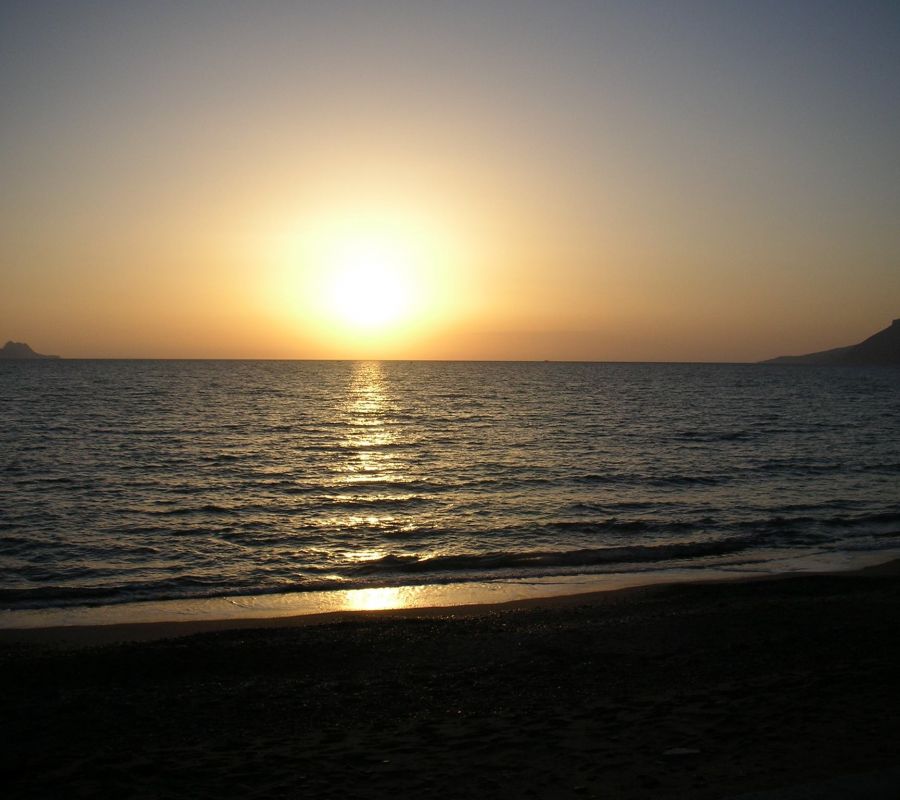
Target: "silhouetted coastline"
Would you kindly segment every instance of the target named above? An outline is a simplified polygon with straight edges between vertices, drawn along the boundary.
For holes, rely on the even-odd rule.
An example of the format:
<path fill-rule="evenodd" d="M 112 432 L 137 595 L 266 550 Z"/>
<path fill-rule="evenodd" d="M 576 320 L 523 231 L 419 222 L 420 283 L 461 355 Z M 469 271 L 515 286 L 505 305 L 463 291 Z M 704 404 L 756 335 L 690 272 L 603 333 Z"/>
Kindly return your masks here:
<path fill-rule="evenodd" d="M 857 344 L 799 356 L 782 356 L 764 361 L 765 364 L 863 365 L 900 365 L 900 319 L 894 319 L 891 325 Z"/>
<path fill-rule="evenodd" d="M 9 340 L 0 350 L 0 359 L 19 360 L 52 359 L 60 359 L 59 355 L 46 355 L 35 352 L 27 343 L 21 342 L 17 342 Z"/>

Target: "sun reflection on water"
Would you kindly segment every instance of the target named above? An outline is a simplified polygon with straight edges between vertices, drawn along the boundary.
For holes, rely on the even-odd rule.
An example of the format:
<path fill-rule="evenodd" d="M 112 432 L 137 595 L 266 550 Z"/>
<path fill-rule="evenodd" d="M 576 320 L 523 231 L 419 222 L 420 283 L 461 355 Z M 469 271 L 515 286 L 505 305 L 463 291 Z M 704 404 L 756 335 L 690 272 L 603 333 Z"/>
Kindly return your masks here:
<path fill-rule="evenodd" d="M 382 365 L 378 362 L 362 362 L 355 364 L 343 415 L 347 432 L 341 443 L 342 450 L 347 456 L 339 468 L 344 475 L 344 482 L 349 484 L 382 479 L 391 474 L 396 461 L 386 449 L 395 439 L 395 434 L 387 424 L 386 416 L 389 411 Z"/>
<path fill-rule="evenodd" d="M 337 475 L 336 488 L 360 490 L 352 496 L 355 502 L 364 503 L 395 499 L 393 493 L 382 485 L 404 481 L 402 463 L 391 447 L 398 439 L 397 430 L 391 419 L 393 407 L 388 395 L 383 367 L 380 362 L 360 362 L 354 364 L 346 401 L 340 410 L 345 429 L 340 445 L 341 460 L 333 467 Z M 382 528 L 395 523 L 394 515 L 377 513 L 374 506 L 358 510 L 341 521 L 346 528 L 353 528 L 362 525 L 371 528 Z"/>

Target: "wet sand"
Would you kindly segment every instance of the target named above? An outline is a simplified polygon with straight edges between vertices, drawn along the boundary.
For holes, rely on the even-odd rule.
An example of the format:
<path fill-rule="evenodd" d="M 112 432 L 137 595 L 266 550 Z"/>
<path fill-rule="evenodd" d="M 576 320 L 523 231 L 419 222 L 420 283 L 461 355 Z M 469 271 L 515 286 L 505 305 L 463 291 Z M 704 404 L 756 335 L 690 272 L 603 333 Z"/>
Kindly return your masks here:
<path fill-rule="evenodd" d="M 650 587 L 505 605 L 253 621 L 0 632 L 1 710 L 6 736 L 0 759 L 0 776 L 6 797 L 307 797 L 312 798 L 493 797 L 717 798 L 894 767 L 900 763 L 900 687 L 893 676 L 900 656 L 900 581 L 896 563 L 854 573 Z"/>

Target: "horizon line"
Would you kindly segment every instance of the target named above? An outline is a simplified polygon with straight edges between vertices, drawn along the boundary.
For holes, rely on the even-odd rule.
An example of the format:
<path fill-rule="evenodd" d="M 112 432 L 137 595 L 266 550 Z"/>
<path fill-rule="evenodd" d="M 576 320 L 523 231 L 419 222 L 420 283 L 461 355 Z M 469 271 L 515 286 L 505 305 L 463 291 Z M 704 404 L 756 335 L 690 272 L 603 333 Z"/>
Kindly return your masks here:
<path fill-rule="evenodd" d="M 754 361 L 740 361 L 656 360 L 569 359 L 555 359 L 525 358 L 521 359 L 433 358 L 394 358 L 366 357 L 335 358 L 283 357 L 217 357 L 187 356 L 181 357 L 123 356 L 51 356 L 49 357 L 0 359 L 0 363 L 11 362 L 60 361 L 236 361 L 307 362 L 342 363 L 361 362 L 418 363 L 528 363 L 591 364 L 674 364 L 697 365 L 703 364 L 714 365 L 750 365 L 766 363 L 766 360 Z"/>

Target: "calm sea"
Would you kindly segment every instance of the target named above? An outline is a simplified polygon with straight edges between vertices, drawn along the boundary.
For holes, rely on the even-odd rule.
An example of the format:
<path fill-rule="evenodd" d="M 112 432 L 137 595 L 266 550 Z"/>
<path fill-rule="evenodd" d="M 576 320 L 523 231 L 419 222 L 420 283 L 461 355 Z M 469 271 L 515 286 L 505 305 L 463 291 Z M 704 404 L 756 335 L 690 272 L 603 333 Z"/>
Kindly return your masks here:
<path fill-rule="evenodd" d="M 810 556 L 840 559 L 848 554 L 900 547 L 900 370 L 801 366 L 428 362 L 66 361 L 0 363 L 0 608 L 18 609 L 365 587 L 525 579 L 685 568 L 760 568 Z"/>

